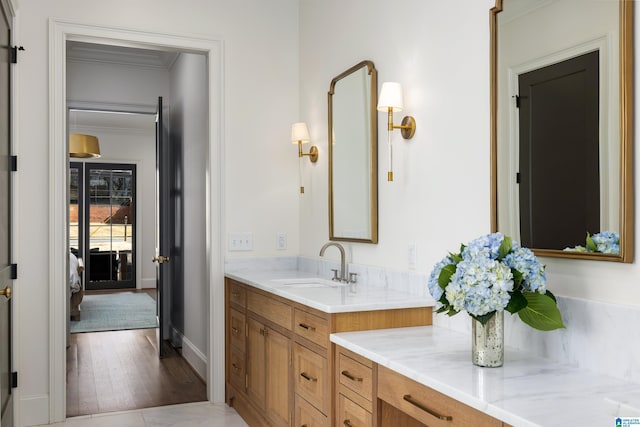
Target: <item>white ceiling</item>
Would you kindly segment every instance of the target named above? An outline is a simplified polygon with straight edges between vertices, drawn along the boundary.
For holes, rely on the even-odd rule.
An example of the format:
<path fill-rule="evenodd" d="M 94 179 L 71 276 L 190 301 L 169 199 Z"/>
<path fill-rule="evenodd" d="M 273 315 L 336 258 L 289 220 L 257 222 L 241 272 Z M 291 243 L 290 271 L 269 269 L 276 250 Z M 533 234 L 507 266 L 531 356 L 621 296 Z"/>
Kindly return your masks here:
<path fill-rule="evenodd" d="M 135 48 L 125 47 L 101 44 L 67 41 L 67 60 L 73 62 L 79 62 L 108 63 L 131 66 L 153 68 L 168 69 L 178 56 L 180 52 Z M 82 133 L 83 129 L 87 130 L 96 129 L 147 130 L 154 129 L 155 115 L 82 110 L 69 110 L 69 131 Z"/>

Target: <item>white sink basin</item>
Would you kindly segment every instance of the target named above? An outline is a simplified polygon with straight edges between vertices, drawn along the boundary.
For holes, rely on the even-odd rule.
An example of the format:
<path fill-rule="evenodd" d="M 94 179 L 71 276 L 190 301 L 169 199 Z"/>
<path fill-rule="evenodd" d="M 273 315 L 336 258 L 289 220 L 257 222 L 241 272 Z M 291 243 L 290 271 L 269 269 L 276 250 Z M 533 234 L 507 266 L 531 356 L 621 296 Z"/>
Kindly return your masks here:
<path fill-rule="evenodd" d="M 328 280 L 320 278 L 293 278 L 291 279 L 275 279 L 271 281 L 277 284 L 277 286 L 296 288 L 311 288 L 334 287 L 341 287 L 347 285 L 340 282 Z"/>

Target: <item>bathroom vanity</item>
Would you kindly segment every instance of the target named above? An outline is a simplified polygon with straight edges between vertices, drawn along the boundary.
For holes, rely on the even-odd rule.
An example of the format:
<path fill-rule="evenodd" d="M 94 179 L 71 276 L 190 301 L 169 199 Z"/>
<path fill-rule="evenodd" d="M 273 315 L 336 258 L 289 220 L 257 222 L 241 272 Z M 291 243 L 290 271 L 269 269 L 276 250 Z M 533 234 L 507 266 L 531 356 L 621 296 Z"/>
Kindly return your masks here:
<path fill-rule="evenodd" d="M 505 365 L 500 368 L 480 368 L 471 363 L 469 335 L 434 326 L 332 334 L 331 339 L 337 346 L 336 357 L 340 360 L 352 359 L 359 363 L 360 371 L 356 371 L 346 365 L 342 369 L 351 375 L 366 379 L 366 392 L 354 391 L 353 382 L 343 375 L 337 376 L 340 406 L 348 409 L 338 415 L 335 426 L 342 426 L 346 420 L 354 426 L 370 425 L 379 427 L 397 425 L 410 427 L 429 426 L 516 426 L 520 427 L 595 426 L 615 425 L 615 417 L 637 417 L 640 412 L 640 385 L 531 355 L 511 348 L 505 348 Z M 357 411 L 373 413 L 373 424 L 355 423 Z"/>
<path fill-rule="evenodd" d="M 430 298 L 384 289 L 353 288 L 298 272 L 227 273 L 226 281 L 226 401 L 252 426 L 332 426 L 338 404 L 335 381 L 335 346 L 329 339 L 331 333 L 425 325 L 431 324 L 434 301 Z"/>

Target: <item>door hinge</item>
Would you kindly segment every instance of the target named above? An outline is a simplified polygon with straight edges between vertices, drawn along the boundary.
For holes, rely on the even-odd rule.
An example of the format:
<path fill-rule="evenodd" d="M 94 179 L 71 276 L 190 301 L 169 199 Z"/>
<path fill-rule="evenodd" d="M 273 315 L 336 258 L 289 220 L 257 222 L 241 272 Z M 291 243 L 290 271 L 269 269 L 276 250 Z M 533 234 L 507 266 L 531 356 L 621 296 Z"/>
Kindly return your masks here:
<path fill-rule="evenodd" d="M 248 337 L 249 335 L 249 327 L 248 323 L 245 323 L 245 337 Z"/>
<path fill-rule="evenodd" d="M 18 60 L 18 51 L 23 51 L 25 50 L 23 46 L 12 46 L 10 50 L 10 62 L 13 64 L 17 64 Z"/>
<path fill-rule="evenodd" d="M 11 156 L 10 157 L 10 171 L 15 172 L 17 172 L 17 156 L 13 155 Z"/>
<path fill-rule="evenodd" d="M 11 279 L 13 280 L 17 279 L 17 264 L 11 264 Z"/>
<path fill-rule="evenodd" d="M 17 388 L 18 386 L 18 373 L 16 372 L 12 372 L 11 379 L 11 387 L 13 388 Z"/>
<path fill-rule="evenodd" d="M 521 180 L 521 176 L 520 172 L 517 172 L 516 175 L 516 183 L 519 184 L 520 184 Z"/>

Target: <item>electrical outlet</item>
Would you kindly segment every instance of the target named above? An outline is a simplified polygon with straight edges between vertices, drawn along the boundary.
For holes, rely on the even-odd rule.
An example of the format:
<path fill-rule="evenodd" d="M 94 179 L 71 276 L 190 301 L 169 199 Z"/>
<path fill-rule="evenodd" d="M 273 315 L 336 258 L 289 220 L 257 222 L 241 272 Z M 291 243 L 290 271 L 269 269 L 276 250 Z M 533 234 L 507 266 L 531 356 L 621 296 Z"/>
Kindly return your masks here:
<path fill-rule="evenodd" d="M 286 250 L 287 248 L 287 233 L 285 232 L 279 232 L 277 233 L 276 242 L 276 249 L 279 250 Z"/>
<path fill-rule="evenodd" d="M 253 250 L 253 237 L 251 232 L 230 232 L 228 235 L 228 245 L 229 251 L 249 251 Z"/>
<path fill-rule="evenodd" d="M 408 248 L 407 254 L 408 256 L 408 267 L 411 271 L 416 269 L 417 257 L 417 250 L 415 242 L 411 242 L 413 243 L 409 243 Z"/>

